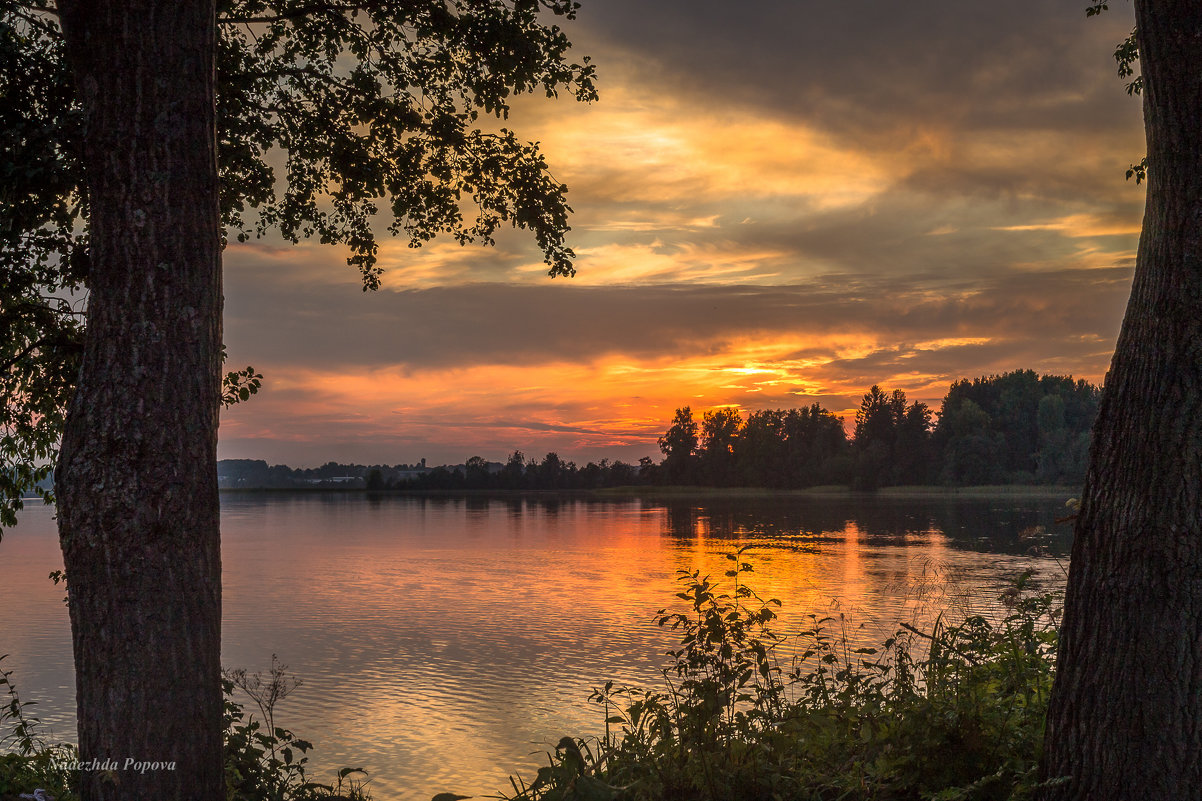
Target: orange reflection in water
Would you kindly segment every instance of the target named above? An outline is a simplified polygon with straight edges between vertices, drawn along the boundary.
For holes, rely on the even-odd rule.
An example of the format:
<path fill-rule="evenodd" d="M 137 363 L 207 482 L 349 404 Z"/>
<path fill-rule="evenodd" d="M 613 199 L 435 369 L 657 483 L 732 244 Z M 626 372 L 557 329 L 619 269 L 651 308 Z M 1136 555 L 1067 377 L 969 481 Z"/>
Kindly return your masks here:
<path fill-rule="evenodd" d="M 314 743 L 314 778 L 327 781 L 340 765 L 363 765 L 372 772 L 375 797 L 416 801 L 444 791 L 485 796 L 505 787 L 509 772 L 533 773 L 545 751 L 563 735 L 598 735 L 603 716 L 586 702 L 590 690 L 608 680 L 658 687 L 672 637 L 651 622 L 657 608 L 678 608 L 676 573 L 681 570 L 720 577 L 730 565 L 724 554 L 746 544 L 755 569 L 746 578 L 762 595 L 784 601 L 780 630 L 797 631 L 816 613 L 861 643 L 879 642 L 897 620 L 935 614 L 967 592 L 977 607 L 989 608 L 1008 575 L 1031 567 L 1047 583 L 1060 574 L 1053 559 L 1026 555 L 1028 544 L 1017 532 L 1042 524 L 1050 531 L 1061 501 L 1021 502 L 818 500 L 804 498 L 594 501 L 553 496 L 421 497 L 301 493 L 272 495 L 226 495 L 223 499 L 223 664 L 262 670 L 275 652 L 304 683 L 278 710 L 278 721 Z M 49 510 L 30 509 L 0 543 L 9 606 L 2 637 L 16 681 L 57 735 L 69 732 L 72 708 L 70 643 L 61 591 L 44 578 L 58 561 Z"/>

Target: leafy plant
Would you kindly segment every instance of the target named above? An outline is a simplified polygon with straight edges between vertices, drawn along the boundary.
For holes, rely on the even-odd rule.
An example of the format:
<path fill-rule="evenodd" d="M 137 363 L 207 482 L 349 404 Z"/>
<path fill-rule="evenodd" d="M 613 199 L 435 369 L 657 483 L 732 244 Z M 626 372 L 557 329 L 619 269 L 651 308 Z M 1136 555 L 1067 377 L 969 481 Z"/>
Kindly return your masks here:
<path fill-rule="evenodd" d="M 37 702 L 21 701 L 11 677 L 13 673 L 0 667 L 0 691 L 5 696 L 0 707 L 0 799 L 41 789 L 58 801 L 72 801 L 76 798 L 70 774 L 63 768 L 63 764 L 75 759 L 75 751 L 70 745 L 49 745 L 38 734 L 39 720 L 26 711 Z M 8 656 L 0 654 L 0 663 Z"/>
<path fill-rule="evenodd" d="M 605 713 L 606 733 L 593 744 L 564 737 L 531 783 L 512 779 L 513 801 L 616 801 L 620 799 L 862 799 L 866 801 L 986 801 L 1025 798 L 1034 791 L 1055 648 L 1059 608 L 1056 596 L 1030 592 L 1030 574 L 1023 574 L 1001 598 L 1006 613 L 1000 622 L 969 614 L 954 623 L 940 616 L 927 631 L 905 623 L 878 647 L 857 647 L 844 618 L 809 616 L 801 630 L 787 637 L 773 630 L 779 600 L 761 598 L 743 579 L 752 569 L 744 548 L 732 554 L 725 586 L 695 572 L 681 572 L 683 612 L 659 611 L 656 622 L 681 634 L 660 690 L 606 685 L 591 696 Z"/>
<path fill-rule="evenodd" d="M 364 787 L 366 782 L 357 776 L 367 774 L 362 768 L 342 768 L 337 775 L 337 784 L 333 786 L 310 781 L 306 773 L 309 752 L 313 747 L 311 742 L 298 738 L 290 730 L 275 725 L 275 705 L 302 684 L 273 653 L 270 667 L 265 677 L 262 673 L 248 673 L 244 668 L 223 671 L 225 696 L 225 767 L 228 801 L 316 801 L 320 799 L 342 798 L 348 801 L 365 801 L 369 799 Z M 262 717 L 262 721 L 249 714 L 232 698 L 235 687 L 254 701 Z"/>

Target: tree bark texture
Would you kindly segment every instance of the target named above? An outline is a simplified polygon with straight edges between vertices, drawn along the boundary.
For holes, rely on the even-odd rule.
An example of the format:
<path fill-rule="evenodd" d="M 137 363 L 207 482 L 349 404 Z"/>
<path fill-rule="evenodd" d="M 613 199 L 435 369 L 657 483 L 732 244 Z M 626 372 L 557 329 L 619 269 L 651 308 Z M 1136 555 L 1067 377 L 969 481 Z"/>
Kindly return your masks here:
<path fill-rule="evenodd" d="M 1048 793 L 1049 798 L 1088 801 L 1202 798 L 1202 4 L 1195 0 L 1136 0 L 1148 159 L 1147 202 L 1132 293 L 1101 402 L 1074 541 L 1055 686 L 1051 699 L 1044 759 L 1045 777 L 1072 777 Z"/>
<path fill-rule="evenodd" d="M 67 575 L 76 671 L 80 756 L 117 769 L 82 771 L 82 798 L 130 801 L 224 798 L 221 748 L 219 504 L 215 462 L 220 387 L 221 287 L 215 127 L 215 3 L 211 0 L 59 0 L 68 53 L 86 120 L 84 155 L 90 211 L 89 304 L 85 353 L 77 392 L 71 402 L 56 475 L 60 534 Z"/>

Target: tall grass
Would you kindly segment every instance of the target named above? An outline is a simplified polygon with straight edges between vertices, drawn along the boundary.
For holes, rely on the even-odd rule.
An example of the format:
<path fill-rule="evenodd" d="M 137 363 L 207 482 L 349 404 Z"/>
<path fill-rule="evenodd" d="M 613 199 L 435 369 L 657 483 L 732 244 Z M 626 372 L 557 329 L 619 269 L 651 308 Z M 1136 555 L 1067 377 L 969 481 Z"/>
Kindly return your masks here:
<path fill-rule="evenodd" d="M 607 684 L 591 695 L 605 717 L 605 735 L 591 742 L 564 737 L 533 779 L 512 778 L 512 801 L 729 800 L 985 801 L 1027 798 L 1034 792 L 1055 651 L 1059 606 L 1056 596 L 1032 594 L 1025 574 L 1001 597 L 1007 613 L 1000 622 L 969 614 L 953 622 L 940 616 L 926 630 L 904 624 L 876 647 L 857 647 L 838 619 L 811 615 L 802 629 L 786 637 L 775 630 L 779 600 L 762 598 L 745 581 L 752 567 L 743 549 L 730 555 L 724 583 L 684 570 L 679 576 L 685 611 L 659 611 L 655 621 L 680 635 L 658 690 Z"/>

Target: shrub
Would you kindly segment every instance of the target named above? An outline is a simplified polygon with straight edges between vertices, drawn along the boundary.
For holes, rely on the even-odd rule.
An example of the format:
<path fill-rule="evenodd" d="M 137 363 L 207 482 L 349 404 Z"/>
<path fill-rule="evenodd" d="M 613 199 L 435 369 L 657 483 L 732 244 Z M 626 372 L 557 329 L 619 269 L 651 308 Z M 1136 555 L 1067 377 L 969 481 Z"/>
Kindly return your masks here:
<path fill-rule="evenodd" d="M 940 617 L 926 632 L 905 623 L 877 648 L 854 646 L 843 620 L 811 615 L 801 632 L 786 638 L 772 628 L 780 601 L 762 599 L 742 580 L 752 569 L 743 549 L 731 555 L 727 590 L 696 572 L 681 571 L 679 598 L 688 603 L 688 612 L 658 612 L 656 622 L 681 633 L 661 690 L 606 685 L 591 696 L 605 713 L 606 734 L 592 744 L 564 737 L 532 782 L 512 778 L 514 801 L 698 800 L 859 799 L 866 801 L 930 801 L 1022 799 L 1034 791 L 1056 643 L 1057 601 L 1053 595 L 1031 595 L 1026 574 L 1002 598 L 1008 612 L 999 623 L 973 614 L 953 624 Z"/>
<path fill-rule="evenodd" d="M 287 666 L 280 663 L 274 653 L 267 677 L 241 669 L 223 671 L 223 684 L 225 695 L 225 733 L 224 740 L 225 770 L 228 801 L 319 801 L 323 799 L 344 799 L 348 801 L 370 801 L 363 783 L 357 776 L 367 774 L 362 768 L 342 768 L 337 775 L 337 784 L 332 786 L 310 781 L 306 775 L 307 753 L 313 747 L 311 742 L 298 738 L 289 730 L 275 725 L 275 705 L 301 684 L 300 680 L 287 674 Z M 247 714 L 242 706 L 232 699 L 235 688 L 254 700 L 262 719 Z"/>

